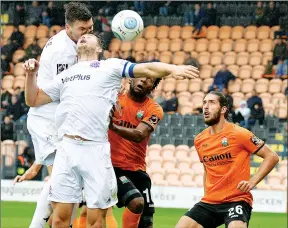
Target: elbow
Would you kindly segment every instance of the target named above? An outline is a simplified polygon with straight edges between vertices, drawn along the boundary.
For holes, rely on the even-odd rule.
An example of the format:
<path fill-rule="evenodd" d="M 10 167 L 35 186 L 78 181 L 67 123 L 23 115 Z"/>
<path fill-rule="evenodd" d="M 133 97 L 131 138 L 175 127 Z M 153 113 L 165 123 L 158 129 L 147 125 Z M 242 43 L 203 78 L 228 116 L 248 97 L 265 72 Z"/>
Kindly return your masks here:
<path fill-rule="evenodd" d="M 132 140 L 136 143 L 140 143 L 146 138 L 144 134 L 141 132 L 137 132 L 139 133 L 135 134 L 135 138 Z"/>
<path fill-rule="evenodd" d="M 36 104 L 28 100 L 25 100 L 26 105 L 29 107 L 37 107 L 34 105 Z"/>
<path fill-rule="evenodd" d="M 273 153 L 272 157 L 271 158 L 271 159 L 275 165 L 279 162 L 279 155 L 278 157 L 277 153 Z"/>

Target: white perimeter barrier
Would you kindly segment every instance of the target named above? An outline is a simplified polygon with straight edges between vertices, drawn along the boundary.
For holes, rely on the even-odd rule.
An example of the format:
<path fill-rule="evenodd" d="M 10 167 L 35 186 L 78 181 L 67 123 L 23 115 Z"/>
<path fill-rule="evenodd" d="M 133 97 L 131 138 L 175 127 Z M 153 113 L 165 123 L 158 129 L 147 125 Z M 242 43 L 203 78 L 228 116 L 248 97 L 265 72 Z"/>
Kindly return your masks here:
<path fill-rule="evenodd" d="M 183 208 L 187 209 L 193 207 L 193 205 L 199 201 L 203 195 L 203 188 L 176 187 L 154 186 L 152 188 L 152 198 L 156 207 L 171 208 Z M 13 186 L 13 182 L 10 180 L 1 180 L 1 201 L 6 201 L 36 202 L 44 184 L 44 182 L 40 181 L 27 181 L 17 184 Z M 286 213 L 287 199 L 287 195 L 285 191 L 252 190 L 252 192 L 254 199 L 253 207 L 253 211 L 258 212 L 269 212 Z"/>

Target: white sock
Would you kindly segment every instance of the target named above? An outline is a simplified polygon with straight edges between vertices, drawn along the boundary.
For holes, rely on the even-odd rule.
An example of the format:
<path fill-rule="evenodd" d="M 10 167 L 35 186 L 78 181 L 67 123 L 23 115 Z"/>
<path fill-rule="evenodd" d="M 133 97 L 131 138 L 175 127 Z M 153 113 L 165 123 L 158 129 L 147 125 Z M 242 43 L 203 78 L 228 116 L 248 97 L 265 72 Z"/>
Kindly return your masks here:
<path fill-rule="evenodd" d="M 49 179 L 45 184 L 40 195 L 40 198 L 38 199 L 36 208 L 34 213 L 33 218 L 29 227 L 30 228 L 40 228 L 44 227 L 48 220 L 52 212 L 51 203 L 47 200 L 49 192 L 50 186 L 50 180 L 52 179 Z"/>

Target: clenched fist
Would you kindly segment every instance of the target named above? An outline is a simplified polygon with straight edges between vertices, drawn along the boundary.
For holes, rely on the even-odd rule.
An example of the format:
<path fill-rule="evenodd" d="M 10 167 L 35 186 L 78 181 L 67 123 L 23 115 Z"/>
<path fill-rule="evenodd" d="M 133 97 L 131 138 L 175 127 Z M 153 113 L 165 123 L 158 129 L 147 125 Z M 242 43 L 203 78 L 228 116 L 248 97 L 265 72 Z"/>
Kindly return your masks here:
<path fill-rule="evenodd" d="M 39 67 L 39 62 L 35 59 L 30 59 L 24 62 L 26 63 L 23 64 L 23 68 L 24 68 L 26 73 L 30 74 L 35 73 L 38 71 Z"/>

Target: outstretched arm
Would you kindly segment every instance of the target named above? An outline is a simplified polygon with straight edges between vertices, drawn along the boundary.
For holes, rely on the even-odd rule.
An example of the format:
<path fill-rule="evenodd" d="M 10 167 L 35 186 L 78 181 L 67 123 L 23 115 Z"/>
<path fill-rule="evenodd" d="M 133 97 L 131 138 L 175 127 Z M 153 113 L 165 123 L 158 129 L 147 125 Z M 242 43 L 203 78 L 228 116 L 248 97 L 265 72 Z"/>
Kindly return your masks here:
<path fill-rule="evenodd" d="M 32 179 L 37 175 L 40 170 L 42 166 L 41 164 L 37 164 L 34 162 L 30 168 L 21 176 L 20 175 L 16 176 L 14 180 L 14 184 L 27 180 L 31 180 Z"/>
<path fill-rule="evenodd" d="M 199 77 L 199 72 L 197 68 L 189 65 L 175 65 L 158 62 L 154 62 L 150 63 L 142 63 L 131 66 L 135 68 L 133 68 L 133 73 L 135 78 L 147 77 L 148 78 L 160 78 L 170 76 L 174 77 L 177 79 L 182 79 L 186 78 L 191 79 Z"/>
<path fill-rule="evenodd" d="M 24 68 L 26 73 L 25 88 L 25 98 L 26 104 L 30 107 L 34 107 L 46 104 L 52 102 L 52 99 L 42 90 L 37 86 L 36 78 L 37 72 L 39 68 L 39 62 L 34 59 L 28 59 L 23 65 Z"/>

